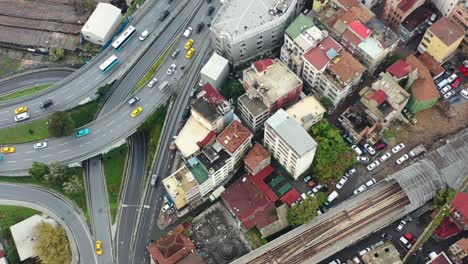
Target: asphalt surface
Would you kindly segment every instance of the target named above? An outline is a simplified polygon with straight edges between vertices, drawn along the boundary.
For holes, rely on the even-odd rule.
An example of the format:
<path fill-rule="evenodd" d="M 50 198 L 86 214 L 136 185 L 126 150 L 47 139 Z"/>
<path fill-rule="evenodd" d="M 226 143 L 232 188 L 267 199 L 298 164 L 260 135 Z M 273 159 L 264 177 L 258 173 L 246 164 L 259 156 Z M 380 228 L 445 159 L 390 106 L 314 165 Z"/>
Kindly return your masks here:
<path fill-rule="evenodd" d="M 98 263 L 105 264 L 113 264 L 112 249 L 112 243 L 110 223 L 110 218 L 108 206 L 108 199 L 105 184 L 105 180 L 102 161 L 99 155 L 90 159 L 85 163 L 86 171 L 86 178 L 89 209 L 92 225 L 92 230 L 95 241 L 100 240 L 102 243 L 102 254 L 98 256 Z"/>
<path fill-rule="evenodd" d="M 69 75 L 74 71 L 70 69 L 53 69 L 45 70 L 39 71 L 13 77 L 6 80 L 0 81 L 0 95 L 7 93 L 9 93 L 29 87 L 45 84 L 57 83 Z"/>
<path fill-rule="evenodd" d="M 141 192 L 143 185 L 147 161 L 148 143 L 145 136 L 140 133 L 136 133 L 129 138 L 129 152 L 125 178 L 124 188 L 121 197 L 121 203 L 117 225 L 116 236 L 114 244 L 116 260 L 116 263 L 130 263 L 130 245 L 136 222 L 137 216 L 137 212 L 140 210 L 152 210 L 152 208 L 147 209 L 140 205 Z M 127 205 L 124 207 L 121 205 Z"/>
<path fill-rule="evenodd" d="M 140 99 L 139 103 L 132 107 L 124 102 L 120 103 L 117 107 L 99 117 L 87 126 L 90 130 L 90 134 L 76 139 L 74 135 L 67 137 L 48 139 L 48 147 L 41 150 L 33 150 L 33 143 L 21 144 L 16 145 L 16 152 L 4 155 L 0 171 L 1 175 L 24 175 L 34 161 L 45 163 L 58 162 L 69 163 L 78 162 L 94 156 L 104 151 L 134 133 L 139 125 L 158 107 L 166 102 L 174 90 L 174 85 L 161 92 L 158 88 L 160 83 L 167 80 L 174 84 L 184 73 L 182 67 L 188 68 L 198 54 L 196 50 L 193 59 L 186 59 L 184 55 L 186 39 L 182 38 L 175 47 L 181 49 L 181 54 L 174 60 L 169 57 L 161 64 L 160 70 L 155 74 L 159 81 L 153 88 L 146 87 L 140 90 L 137 95 Z M 179 37 L 185 27 L 184 23 L 193 13 L 201 1 L 190 1 L 166 30 L 161 35 L 159 45 L 163 42 L 167 43 Z M 195 41 L 193 47 L 197 49 L 201 40 L 205 39 L 209 31 L 205 28 L 202 34 L 193 34 L 192 37 Z M 131 111 L 139 106 L 144 109 L 135 119 L 130 116 Z M 172 75 L 167 75 L 166 71 L 173 62 L 179 67 Z M 132 78 L 135 85 L 142 73 L 132 71 L 133 75 L 129 74 L 126 78 Z M 142 57 L 152 61 L 156 60 L 156 54 Z M 131 46 L 129 42 L 121 52 L 125 52 L 126 48 Z M 197 17 L 195 25 L 201 18 Z M 5 112 L 2 108 L 0 115 Z M 146 69 L 140 69 L 143 73 Z M 204 5 L 205 10 L 208 5 Z"/>
<path fill-rule="evenodd" d="M 84 216 L 81 211 L 74 206 L 72 202 L 68 201 L 65 197 L 49 190 L 33 186 L 25 185 L 19 185 L 4 183 L 0 183 L 0 204 L 5 205 L 11 205 L 28 207 L 43 212 L 58 222 L 66 231 L 70 242 L 70 246 L 73 254 L 73 263 L 78 263 L 78 258 L 80 263 L 96 263 L 97 261 L 94 251 L 94 245 L 90 242 L 92 241 L 90 232 Z"/>

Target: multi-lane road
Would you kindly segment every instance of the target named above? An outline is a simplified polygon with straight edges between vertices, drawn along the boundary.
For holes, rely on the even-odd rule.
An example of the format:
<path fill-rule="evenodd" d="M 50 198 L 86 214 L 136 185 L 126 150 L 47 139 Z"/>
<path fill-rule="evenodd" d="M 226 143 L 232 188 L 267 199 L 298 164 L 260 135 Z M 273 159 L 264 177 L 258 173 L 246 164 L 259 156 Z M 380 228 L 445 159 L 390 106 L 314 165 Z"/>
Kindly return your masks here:
<path fill-rule="evenodd" d="M 20 74 L 3 79 L 0 83 L 0 95 L 2 95 L 30 87 L 45 84 L 51 84 L 56 83 L 60 81 L 72 73 L 74 69 L 68 68 L 70 69 L 44 69 L 35 71 L 28 73 Z"/>

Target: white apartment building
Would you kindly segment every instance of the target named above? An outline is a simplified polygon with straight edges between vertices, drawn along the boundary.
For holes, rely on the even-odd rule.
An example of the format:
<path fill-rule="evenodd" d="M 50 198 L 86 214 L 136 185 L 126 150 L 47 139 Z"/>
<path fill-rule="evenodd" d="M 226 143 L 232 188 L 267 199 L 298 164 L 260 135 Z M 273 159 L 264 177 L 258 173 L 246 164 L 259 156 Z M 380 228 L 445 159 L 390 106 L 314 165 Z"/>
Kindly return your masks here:
<path fill-rule="evenodd" d="M 317 146 L 317 144 L 313 138 L 284 110 L 280 109 L 266 121 L 264 135 L 264 145 L 272 154 L 275 159 L 296 179 L 310 167 L 314 158 Z"/>
<path fill-rule="evenodd" d="M 315 47 L 303 55 L 304 67 L 302 77 L 305 82 L 311 87 L 314 94 L 319 97 L 327 97 L 336 106 L 348 95 L 352 92 L 352 88 L 358 84 L 366 68 L 358 61 L 342 48 L 342 46 L 329 36 L 328 36 Z"/>
<path fill-rule="evenodd" d="M 456 7 L 459 0 L 431 0 L 431 1 L 438 9 L 441 12 L 443 16 L 447 17 L 451 14 L 452 10 Z"/>
<path fill-rule="evenodd" d="M 218 54 L 214 53 L 200 71 L 202 85 L 203 84 L 209 83 L 217 89 L 221 89 L 222 85 L 226 82 L 229 75 L 229 61 Z"/>
<path fill-rule="evenodd" d="M 104 45 L 110 40 L 122 21 L 122 15 L 120 9 L 108 3 L 98 3 L 95 9 L 81 30 L 81 33 L 86 40 L 92 43 L 100 45 Z"/>
<path fill-rule="evenodd" d="M 285 28 L 289 24 L 296 14 L 299 7 L 305 1 L 300 1 L 299 6 L 297 0 L 225 0 L 212 21 L 211 30 L 212 45 L 216 52 L 229 60 L 234 67 L 236 67 L 253 59 L 263 57 L 271 53 L 273 49 L 278 48 L 282 43 Z"/>

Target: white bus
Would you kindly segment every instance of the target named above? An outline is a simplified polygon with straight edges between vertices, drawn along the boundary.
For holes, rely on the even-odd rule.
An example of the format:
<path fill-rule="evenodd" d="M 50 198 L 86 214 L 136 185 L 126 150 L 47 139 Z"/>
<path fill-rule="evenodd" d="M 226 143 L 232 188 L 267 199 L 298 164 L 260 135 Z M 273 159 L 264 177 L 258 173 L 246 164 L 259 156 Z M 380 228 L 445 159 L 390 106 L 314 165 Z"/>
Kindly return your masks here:
<path fill-rule="evenodd" d="M 119 61 L 115 55 L 113 55 L 107 59 L 104 63 L 99 66 L 100 69 L 105 73 L 114 67 Z"/>
<path fill-rule="evenodd" d="M 118 50 L 125 44 L 136 31 L 136 28 L 130 25 L 112 44 L 112 48 L 113 47 Z"/>

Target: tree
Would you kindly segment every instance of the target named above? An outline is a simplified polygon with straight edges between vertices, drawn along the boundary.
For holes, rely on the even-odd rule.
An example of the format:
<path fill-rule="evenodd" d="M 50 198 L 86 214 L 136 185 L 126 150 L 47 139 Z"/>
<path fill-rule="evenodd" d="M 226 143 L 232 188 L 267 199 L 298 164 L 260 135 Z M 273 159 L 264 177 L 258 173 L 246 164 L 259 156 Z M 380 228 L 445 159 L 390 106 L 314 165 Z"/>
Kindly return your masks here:
<path fill-rule="evenodd" d="M 73 175 L 68 181 L 63 183 L 63 188 L 64 192 L 68 195 L 76 195 L 83 192 L 84 190 L 84 184 L 82 179 L 76 175 Z"/>
<path fill-rule="evenodd" d="M 65 53 L 63 48 L 57 47 L 51 47 L 49 50 L 49 60 L 54 62 L 59 60 L 63 58 Z"/>
<path fill-rule="evenodd" d="M 70 263 L 71 259 L 71 252 L 65 230 L 58 225 L 53 225 L 49 223 L 43 221 L 35 227 L 35 231 L 37 239 L 33 247 L 34 251 L 38 256 L 44 264 L 59 264 Z"/>
<path fill-rule="evenodd" d="M 325 96 L 322 96 L 319 101 L 320 101 L 321 104 L 328 110 L 332 109 L 334 106 L 333 102 L 332 101 L 332 100 Z"/>
<path fill-rule="evenodd" d="M 49 133 L 51 136 L 56 137 L 66 136 L 71 134 L 73 130 L 74 126 L 74 122 L 69 113 L 61 111 L 58 111 L 53 113 L 49 121 L 48 127 Z"/>
<path fill-rule="evenodd" d="M 319 192 L 315 194 L 315 198 L 317 201 L 319 206 L 323 205 L 328 199 L 328 195 L 327 197 L 326 193 L 323 192 Z"/>
<path fill-rule="evenodd" d="M 301 203 L 293 207 L 292 207 L 288 210 L 287 219 L 290 225 L 296 226 L 304 224 L 310 221 L 317 216 L 317 210 L 319 206 L 319 203 L 317 198 L 316 197 L 308 196 L 308 198 L 306 199 Z"/>
<path fill-rule="evenodd" d="M 353 151 L 352 153 L 344 141 L 339 131 L 326 120 L 323 120 L 311 127 L 311 135 L 318 144 L 312 167 L 312 173 L 315 175 L 319 182 L 325 183 L 337 180 L 343 175 L 346 169 L 353 165 L 356 160 Z"/>
<path fill-rule="evenodd" d="M 434 198 L 433 203 L 434 209 L 438 212 L 442 209 L 445 204 L 450 203 L 453 199 L 455 197 L 456 193 L 453 189 L 447 188 L 443 188 L 437 192 Z"/>
<path fill-rule="evenodd" d="M 100 101 L 104 98 L 106 97 L 106 96 L 110 91 L 112 87 L 112 84 L 106 84 L 106 85 L 99 87 L 95 94 L 99 98 L 96 100 Z"/>
<path fill-rule="evenodd" d="M 49 173 L 46 178 L 46 181 L 50 184 L 60 186 L 64 181 L 67 176 L 68 172 L 66 167 L 64 165 L 57 163 L 53 163 L 49 165 Z"/>
<path fill-rule="evenodd" d="M 44 180 L 44 176 L 48 174 L 49 174 L 49 168 L 47 165 L 47 164 L 37 162 L 33 162 L 32 166 L 29 170 L 29 175 L 40 182 Z"/>

